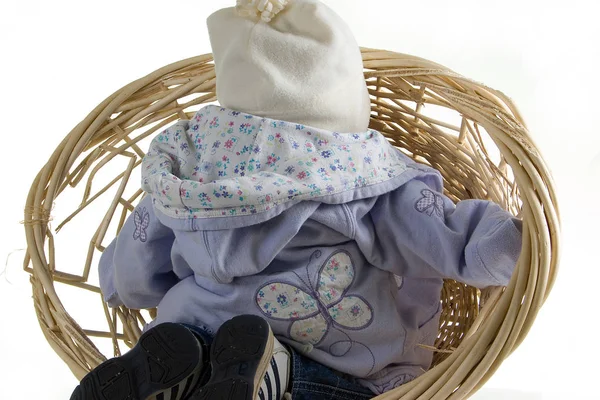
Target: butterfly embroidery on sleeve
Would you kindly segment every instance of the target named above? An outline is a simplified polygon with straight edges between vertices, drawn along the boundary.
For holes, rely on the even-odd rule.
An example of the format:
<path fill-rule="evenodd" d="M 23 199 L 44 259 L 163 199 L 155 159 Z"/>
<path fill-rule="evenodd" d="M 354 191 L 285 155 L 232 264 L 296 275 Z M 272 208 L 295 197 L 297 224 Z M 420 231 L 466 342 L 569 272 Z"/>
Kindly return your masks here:
<path fill-rule="evenodd" d="M 347 339 L 332 344 L 329 349 L 330 354 L 336 357 L 341 357 L 349 353 L 355 345 L 360 345 L 370 353 L 374 363 L 373 353 L 363 344 L 352 340 L 343 330 L 357 331 L 367 328 L 373 321 L 373 310 L 367 300 L 358 295 L 348 293 L 354 281 L 355 270 L 349 254 L 344 251 L 338 251 L 330 256 L 319 269 L 318 280 L 315 291 L 310 278 L 308 284 L 301 279 L 305 284 L 306 288 L 300 288 L 292 284 L 280 282 L 273 282 L 266 285 L 257 291 L 256 302 L 262 313 L 267 317 L 275 320 L 292 322 L 288 329 L 288 337 L 300 343 L 317 346 L 324 341 L 331 329 L 341 332 Z M 321 257 L 321 252 L 317 251 L 312 256 L 309 266 L 313 259 Z"/>
<path fill-rule="evenodd" d="M 421 193 L 423 197 L 418 200 L 415 205 L 416 210 L 421 213 L 425 213 L 429 216 L 431 216 L 435 213 L 438 217 L 443 218 L 444 202 L 442 196 L 439 195 L 428 189 L 424 189 Z"/>
<path fill-rule="evenodd" d="M 135 229 L 133 235 L 133 240 L 139 240 L 142 242 L 147 242 L 147 236 L 146 231 L 149 225 L 150 216 L 146 208 L 141 208 L 139 211 L 137 210 L 134 211 L 134 219 Z"/>

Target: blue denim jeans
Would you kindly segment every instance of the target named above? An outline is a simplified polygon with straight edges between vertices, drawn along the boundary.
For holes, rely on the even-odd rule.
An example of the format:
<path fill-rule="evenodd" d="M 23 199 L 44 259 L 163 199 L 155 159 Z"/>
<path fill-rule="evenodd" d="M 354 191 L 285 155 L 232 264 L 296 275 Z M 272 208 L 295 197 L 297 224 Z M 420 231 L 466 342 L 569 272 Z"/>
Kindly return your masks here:
<path fill-rule="evenodd" d="M 332 400 L 367 400 L 373 398 L 374 394 L 368 389 L 362 386 L 353 378 L 333 370 L 300 354 L 294 350 L 288 347 L 291 354 L 291 380 L 289 383 L 288 390 L 292 395 L 292 400 L 319 400 L 323 399 Z M 209 346 L 212 341 L 213 333 L 200 327 L 184 325 L 193 331 L 204 341 L 206 346 Z"/>
<path fill-rule="evenodd" d="M 289 388 L 292 395 L 292 400 L 318 400 L 322 399 L 341 400 L 365 400 L 373 398 L 374 394 L 369 390 L 361 385 L 353 378 L 342 374 L 308 358 L 303 356 L 292 349 L 288 348 L 292 356 L 291 364 L 292 368 L 292 376 Z"/>

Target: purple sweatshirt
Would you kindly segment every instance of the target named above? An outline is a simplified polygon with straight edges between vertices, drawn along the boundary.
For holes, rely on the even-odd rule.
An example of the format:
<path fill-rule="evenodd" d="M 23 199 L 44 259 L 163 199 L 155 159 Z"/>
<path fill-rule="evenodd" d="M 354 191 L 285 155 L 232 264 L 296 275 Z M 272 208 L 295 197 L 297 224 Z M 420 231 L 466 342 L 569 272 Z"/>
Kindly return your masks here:
<path fill-rule="evenodd" d="M 430 367 L 433 353 L 418 344 L 433 345 L 437 334 L 440 314 L 440 293 L 445 277 L 479 287 L 508 284 L 521 249 L 521 222 L 489 201 L 469 200 L 453 204 L 442 192 L 442 179 L 437 171 L 408 159 L 376 130 L 358 134 L 342 134 L 256 117 L 210 105 L 200 110 L 191 121 L 181 121 L 157 136 L 143 162 L 142 188 L 148 193 L 126 222 L 118 237 L 107 247 L 100 260 L 100 285 L 110 306 L 124 305 L 134 309 L 158 307 L 157 317 L 147 328 L 166 321 L 194 324 L 213 332 L 225 321 L 239 314 L 254 314 L 266 318 L 278 338 L 309 357 L 329 367 L 357 377 L 377 395 L 417 377 Z"/>

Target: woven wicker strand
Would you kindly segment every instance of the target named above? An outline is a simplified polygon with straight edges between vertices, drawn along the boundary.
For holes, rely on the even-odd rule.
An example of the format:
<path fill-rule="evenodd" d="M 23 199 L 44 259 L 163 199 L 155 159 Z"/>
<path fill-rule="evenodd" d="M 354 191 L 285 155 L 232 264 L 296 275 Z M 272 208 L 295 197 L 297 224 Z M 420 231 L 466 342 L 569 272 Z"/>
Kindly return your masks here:
<path fill-rule="evenodd" d="M 490 288 L 482 291 L 454 281 L 446 281 L 441 296 L 443 311 L 435 347 L 422 346 L 434 354 L 434 366 L 420 378 L 382 395 L 377 399 L 463 399 L 477 391 L 525 338 L 554 283 L 559 255 L 559 215 L 551 176 L 515 105 L 502 93 L 466 78 L 438 64 L 417 57 L 373 49 L 363 49 L 365 75 L 372 99 L 371 127 L 380 131 L 396 146 L 414 159 L 437 168 L 443 175 L 447 195 L 455 201 L 471 198 L 490 199 L 523 219 L 523 250 L 514 276 L 508 288 Z M 52 347 L 79 379 L 106 358 L 90 338 L 108 338 L 112 340 L 114 356 L 121 354 L 121 344 L 130 347 L 135 344 L 147 319 L 155 316 L 154 310 L 109 309 L 102 300 L 98 286 L 88 282 L 94 259 L 115 236 L 143 194 L 139 187 L 138 170 L 143 154 L 144 142 L 179 119 L 187 119 L 203 104 L 216 101 L 214 68 L 211 55 L 203 55 L 168 65 L 122 88 L 100 104 L 66 136 L 34 180 L 26 202 L 24 224 L 28 248 L 23 268 L 31 274 L 34 304 L 42 331 Z M 106 203 L 106 213 L 97 217 L 98 229 L 81 233 L 91 238 L 86 260 L 77 260 L 81 274 L 65 273 L 56 264 L 56 255 L 68 250 L 69 243 L 63 243 L 58 232 L 92 205 L 101 202 Z M 103 331 L 82 329 L 69 314 L 58 295 L 57 282 L 96 294 L 108 327 Z M 54 204 L 75 193 L 77 187 L 83 194 L 79 206 L 60 221 L 54 232 L 50 226 Z M 107 172 L 114 163 L 125 166 L 116 177 Z"/>

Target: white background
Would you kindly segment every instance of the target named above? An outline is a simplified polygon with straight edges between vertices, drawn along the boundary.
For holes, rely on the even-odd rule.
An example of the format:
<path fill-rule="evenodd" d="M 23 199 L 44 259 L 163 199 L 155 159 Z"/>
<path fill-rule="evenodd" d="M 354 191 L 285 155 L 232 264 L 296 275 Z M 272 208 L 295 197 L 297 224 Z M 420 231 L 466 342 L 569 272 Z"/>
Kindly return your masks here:
<path fill-rule="evenodd" d="M 531 132 L 553 171 L 558 189 L 563 221 L 562 266 L 555 289 L 526 341 L 504 364 L 475 399 L 598 399 L 598 323 L 596 303 L 599 273 L 599 230 L 600 160 L 599 109 L 600 33 L 596 1 L 506 0 L 499 2 L 435 0 L 415 2 L 392 0 L 349 1 L 325 0 L 351 24 L 361 45 L 417 55 L 441 63 L 462 74 L 504 91 L 516 101 L 528 122 Z M 1 162 L 0 273 L 0 399 L 67 399 L 76 383 L 70 372 L 45 341 L 37 323 L 31 299 L 31 287 L 21 265 L 25 243 L 23 228 L 19 223 L 30 183 L 61 139 L 102 100 L 122 86 L 166 64 L 211 51 L 204 22 L 209 13 L 221 7 L 233 5 L 234 1 L 126 1 L 104 0 L 99 2 L 4 0 L 0 4 L 0 92 Z M 81 238 L 71 248 L 87 248 L 88 239 Z"/>

